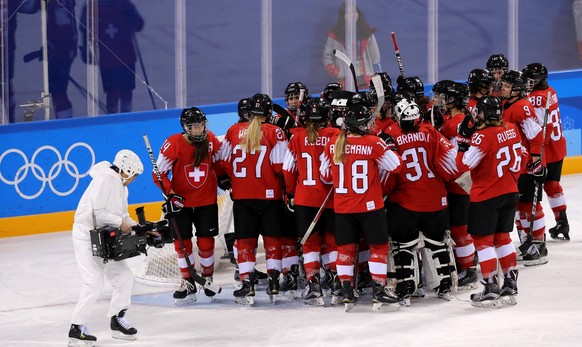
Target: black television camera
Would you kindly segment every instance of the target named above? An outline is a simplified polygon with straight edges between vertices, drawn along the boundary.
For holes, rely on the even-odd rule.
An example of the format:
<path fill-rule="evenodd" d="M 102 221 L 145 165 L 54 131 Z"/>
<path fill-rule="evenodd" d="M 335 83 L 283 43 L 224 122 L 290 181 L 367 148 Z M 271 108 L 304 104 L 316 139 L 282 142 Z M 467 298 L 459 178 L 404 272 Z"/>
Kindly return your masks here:
<path fill-rule="evenodd" d="M 90 231 L 93 255 L 103 258 L 105 263 L 110 260 L 118 261 L 143 254 L 147 254 L 147 250 L 146 245 L 153 246 L 157 248 L 163 247 L 165 243 L 172 243 L 173 239 L 166 220 L 162 220 L 157 222 L 149 222 L 145 220 L 144 207 L 135 208 L 139 224 L 133 227 L 131 233 L 127 234 L 122 233 L 117 227 L 110 227 L 108 226 L 96 229 Z M 150 235 L 145 234 L 150 231 L 154 231 L 160 234 L 160 236 Z"/>

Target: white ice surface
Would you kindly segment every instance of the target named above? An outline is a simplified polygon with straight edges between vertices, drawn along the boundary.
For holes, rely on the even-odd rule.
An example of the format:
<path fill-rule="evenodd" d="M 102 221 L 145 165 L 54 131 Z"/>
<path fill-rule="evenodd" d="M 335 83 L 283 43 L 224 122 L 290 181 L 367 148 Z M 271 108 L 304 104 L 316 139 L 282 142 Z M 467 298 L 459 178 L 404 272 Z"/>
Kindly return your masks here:
<path fill-rule="evenodd" d="M 449 302 L 442 301 L 430 293 L 423 299 L 413 300 L 411 307 L 394 312 L 371 312 L 370 295 L 362 297 L 352 312 L 346 313 L 342 307 L 329 307 L 329 298 L 325 307 L 304 307 L 301 300 L 281 301 L 274 305 L 268 302 L 263 286 L 258 286 L 255 307 L 241 307 L 233 302 L 232 265 L 223 262 L 215 275 L 215 280 L 224 290 L 211 304 L 203 294 L 198 295 L 198 302 L 186 307 L 175 307 L 171 298 L 173 289 L 151 287 L 135 282 L 132 301 L 127 317 L 139 331 L 137 341 L 128 342 L 112 339 L 106 312 L 112 288 L 104 290 L 88 322 L 90 332 L 98 337 L 98 346 L 362 346 L 366 345 L 407 346 L 582 346 L 582 275 L 582 239 L 580 233 L 582 222 L 582 174 L 563 177 L 567 201 L 572 240 L 568 242 L 548 240 L 549 264 L 527 268 L 520 266 L 518 305 L 499 309 L 474 309 L 468 301 L 470 292 L 461 292 Z M 40 235 L 0 239 L 0 346 L 65 346 L 72 312 L 79 292 L 80 280 L 69 231 Z M 544 207 L 548 228 L 556 224 L 544 196 Z M 131 268 L 136 270 L 143 257 L 130 259 Z M 258 267 L 264 270 L 264 259 L 260 259 Z M 516 232 L 511 235 L 517 244 Z"/>

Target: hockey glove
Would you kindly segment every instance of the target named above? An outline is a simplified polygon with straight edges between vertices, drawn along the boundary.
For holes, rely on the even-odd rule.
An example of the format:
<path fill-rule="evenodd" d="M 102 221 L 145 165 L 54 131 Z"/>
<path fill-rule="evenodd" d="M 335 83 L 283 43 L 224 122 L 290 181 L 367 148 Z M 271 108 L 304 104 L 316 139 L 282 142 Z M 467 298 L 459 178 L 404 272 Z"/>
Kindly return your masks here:
<path fill-rule="evenodd" d="M 469 143 L 464 142 L 460 142 L 458 145 L 458 152 L 465 152 L 469 149 L 470 145 Z"/>
<path fill-rule="evenodd" d="M 286 206 L 289 211 L 293 213 L 295 212 L 294 199 L 294 194 L 287 194 L 287 199 Z"/>
<path fill-rule="evenodd" d="M 466 138 L 470 138 L 472 136 L 476 129 L 476 124 L 469 125 L 474 122 L 472 120 L 472 116 L 468 115 L 467 114 L 461 123 L 460 122 L 458 134 Z"/>
<path fill-rule="evenodd" d="M 185 198 L 179 195 L 175 194 L 169 194 L 165 204 L 162 207 L 162 211 L 169 217 L 170 217 L 179 212 L 184 206 Z"/>
<path fill-rule="evenodd" d="M 331 63 L 332 64 L 327 64 L 326 67 L 327 71 L 331 76 L 335 77 L 339 74 L 339 70 L 336 66 L 335 64 Z"/>
<path fill-rule="evenodd" d="M 543 183 L 545 180 L 545 178 L 547 171 L 546 167 L 542 165 L 541 160 L 539 159 L 534 162 L 530 162 L 527 166 L 527 173 L 532 176 L 533 180 L 538 183 Z"/>
<path fill-rule="evenodd" d="M 383 132 L 378 135 L 388 146 L 390 150 L 396 151 L 396 142 L 394 138 L 389 134 Z"/>
<path fill-rule="evenodd" d="M 222 190 L 226 191 L 231 189 L 232 187 L 232 183 L 229 177 L 225 175 L 226 176 L 221 176 L 217 178 L 218 182 L 218 187 Z"/>

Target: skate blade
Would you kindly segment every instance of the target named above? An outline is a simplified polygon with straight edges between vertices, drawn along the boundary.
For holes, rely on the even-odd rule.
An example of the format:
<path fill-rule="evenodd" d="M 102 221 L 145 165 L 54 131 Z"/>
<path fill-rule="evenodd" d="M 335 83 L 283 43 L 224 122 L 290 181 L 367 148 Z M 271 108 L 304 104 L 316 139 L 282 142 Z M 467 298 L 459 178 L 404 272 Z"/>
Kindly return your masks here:
<path fill-rule="evenodd" d="M 411 306 L 411 303 L 410 298 L 405 298 L 401 300 L 399 304 L 402 306 L 409 307 Z"/>
<path fill-rule="evenodd" d="M 496 299 L 492 300 L 487 300 L 478 302 L 474 301 L 470 302 L 473 307 L 484 308 L 499 308 L 503 306 L 503 305 L 500 299 Z"/>
<path fill-rule="evenodd" d="M 345 307 L 344 305 L 345 312 L 350 312 L 354 307 L 355 306 L 354 303 L 344 303 Z"/>
<path fill-rule="evenodd" d="M 113 332 L 112 330 L 112 337 L 116 339 L 118 339 L 132 341 L 136 340 L 137 338 L 136 334 L 132 335 L 128 335 L 123 333 L 119 331 L 114 330 Z"/>
<path fill-rule="evenodd" d="M 442 293 L 437 295 L 438 298 L 446 301 L 451 301 L 451 298 L 450 293 Z"/>
<path fill-rule="evenodd" d="M 424 298 L 425 296 L 425 292 L 423 288 L 417 288 L 417 289 L 412 295 L 412 297 L 419 298 Z"/>
<path fill-rule="evenodd" d="M 322 297 L 320 297 L 316 298 L 304 299 L 304 304 L 310 306 L 324 306 L 324 301 Z"/>
<path fill-rule="evenodd" d="M 74 338 L 70 338 L 68 344 L 69 347 L 86 346 L 96 346 L 96 341 L 87 341 L 81 340 Z"/>
<path fill-rule="evenodd" d="M 294 300 L 298 297 L 296 297 L 296 292 L 295 290 L 291 290 L 289 291 L 283 292 L 282 297 L 283 299 L 290 300 Z"/>
<path fill-rule="evenodd" d="M 195 294 L 192 294 L 182 299 L 174 299 L 174 301 L 175 305 L 179 306 L 183 306 L 188 304 L 193 303 L 197 301 L 197 298 Z"/>
<path fill-rule="evenodd" d="M 396 311 L 400 309 L 400 303 L 373 303 L 372 310 L 372 311 L 377 312 L 392 312 Z"/>
<path fill-rule="evenodd" d="M 476 282 L 471 282 L 473 283 L 469 283 L 462 286 L 458 286 L 457 289 L 457 291 L 459 291 L 474 290 L 478 288 L 478 283 Z"/>
<path fill-rule="evenodd" d="M 332 296 L 331 291 L 330 289 L 322 289 L 322 296 L 325 297 L 330 297 Z"/>
<path fill-rule="evenodd" d="M 277 301 L 277 295 L 275 294 L 269 294 L 269 300 L 271 304 L 275 304 Z"/>
<path fill-rule="evenodd" d="M 523 260 L 523 265 L 528 267 L 533 266 L 543 265 L 549 262 L 548 261 L 545 257 L 544 257 L 534 260 Z"/>
<path fill-rule="evenodd" d="M 510 295 L 506 296 L 502 296 L 501 295 L 500 300 L 503 305 L 515 305 L 517 304 L 516 295 Z"/>
<path fill-rule="evenodd" d="M 331 304 L 333 306 L 334 306 L 338 305 L 342 303 L 342 297 L 340 296 L 332 295 Z"/>
<path fill-rule="evenodd" d="M 566 237 L 562 234 L 561 234 L 554 236 L 550 235 L 550 237 L 554 240 L 566 241 L 570 241 L 569 235 L 568 237 Z"/>
<path fill-rule="evenodd" d="M 243 297 L 235 297 L 235 303 L 246 306 L 250 306 L 254 305 L 254 297 L 250 297 L 247 296 Z"/>

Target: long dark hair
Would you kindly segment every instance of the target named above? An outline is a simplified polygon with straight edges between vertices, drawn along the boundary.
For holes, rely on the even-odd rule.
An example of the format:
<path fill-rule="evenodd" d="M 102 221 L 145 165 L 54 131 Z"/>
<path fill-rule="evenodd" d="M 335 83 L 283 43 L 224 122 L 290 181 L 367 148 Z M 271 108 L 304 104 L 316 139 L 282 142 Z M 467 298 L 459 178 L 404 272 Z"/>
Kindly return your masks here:
<path fill-rule="evenodd" d="M 376 32 L 376 28 L 369 24 L 361 12 L 357 7 L 356 9 L 358 16 L 356 23 L 356 30 L 357 40 L 362 40 L 367 39 L 371 35 Z M 336 37 L 340 41 L 345 42 L 345 3 L 342 3 L 339 9 L 338 16 L 335 26 L 330 30 Z"/>

